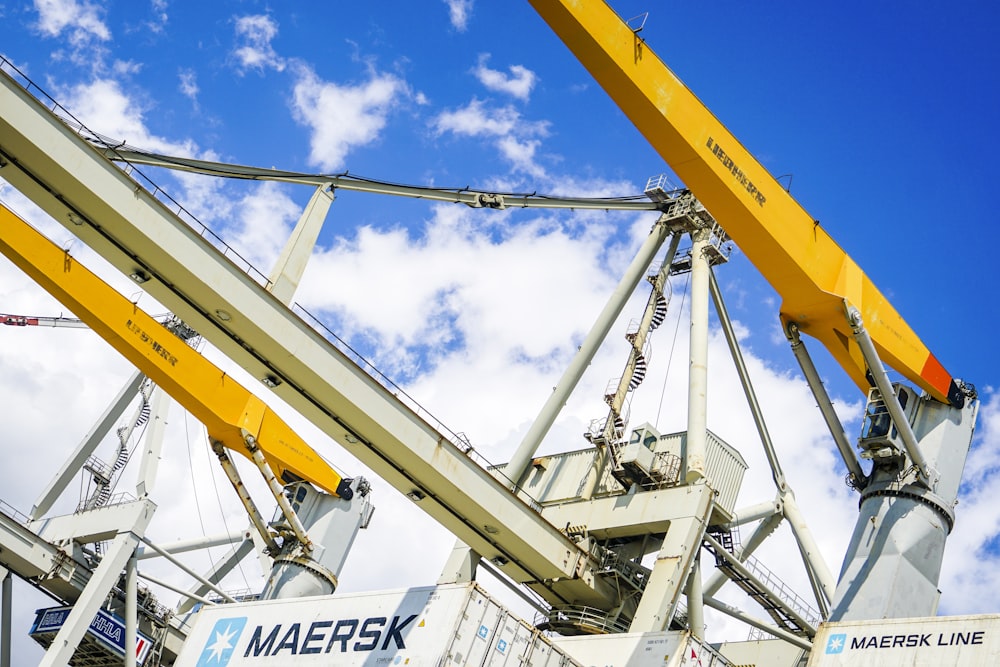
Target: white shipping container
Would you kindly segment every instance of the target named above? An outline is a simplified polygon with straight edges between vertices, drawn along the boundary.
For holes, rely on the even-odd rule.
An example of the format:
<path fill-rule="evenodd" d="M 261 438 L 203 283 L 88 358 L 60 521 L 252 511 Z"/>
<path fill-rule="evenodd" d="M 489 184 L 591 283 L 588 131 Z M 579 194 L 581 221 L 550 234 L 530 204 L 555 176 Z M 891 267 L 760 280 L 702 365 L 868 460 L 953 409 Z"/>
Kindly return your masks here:
<path fill-rule="evenodd" d="M 808 665 L 812 667 L 969 667 L 991 667 L 1000 664 L 1000 616 L 995 615 L 960 616 L 856 621 L 820 624 Z"/>
<path fill-rule="evenodd" d="M 567 667 L 579 665 L 528 624 L 515 617 L 474 583 L 389 591 L 219 605 L 201 609 L 176 663 L 176 667 L 272 667 L 278 665 L 386 665 L 426 666 L 469 665 L 500 667 Z"/>
<path fill-rule="evenodd" d="M 682 631 L 665 631 L 663 632 L 614 634 L 597 636 L 557 637 L 553 640 L 559 648 L 563 649 L 586 667 L 729 667 L 730 663 L 710 646 L 701 642 Z"/>

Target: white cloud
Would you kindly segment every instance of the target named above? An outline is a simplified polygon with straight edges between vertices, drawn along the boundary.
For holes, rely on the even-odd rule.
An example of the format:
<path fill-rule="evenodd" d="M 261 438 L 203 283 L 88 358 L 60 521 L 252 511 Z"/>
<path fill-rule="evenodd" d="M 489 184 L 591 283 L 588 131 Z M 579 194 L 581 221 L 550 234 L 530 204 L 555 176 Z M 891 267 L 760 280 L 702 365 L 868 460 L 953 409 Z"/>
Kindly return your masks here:
<path fill-rule="evenodd" d="M 439 136 L 449 133 L 457 136 L 470 137 L 493 137 L 500 156 L 504 158 L 516 169 L 533 178 L 546 178 L 546 172 L 535 160 L 536 152 L 541 143 L 535 138 L 548 136 L 548 123 L 544 121 L 526 121 L 513 106 L 490 107 L 483 101 L 473 98 L 465 107 L 442 112 L 432 120 L 431 129 Z"/>
<path fill-rule="evenodd" d="M 535 160 L 536 152 L 541 143 L 537 140 L 519 140 L 509 135 L 498 139 L 498 146 L 503 157 L 509 161 L 514 167 L 530 177 L 542 178 L 546 175 L 544 169 L 538 165 Z"/>
<path fill-rule="evenodd" d="M 167 0 L 151 0 L 151 9 L 153 16 L 152 20 L 145 23 L 146 27 L 153 32 L 160 33 L 164 30 L 169 18 L 167 11 L 168 4 Z"/>
<path fill-rule="evenodd" d="M 609 276 L 598 263 L 611 230 L 572 235 L 560 224 L 543 216 L 510 229 L 498 240 L 477 222 L 478 213 L 453 206 L 438 206 L 423 232 L 416 236 L 402 229 L 382 231 L 362 227 L 354 238 L 341 240 L 336 246 L 318 252 L 310 264 L 298 300 L 312 311 L 332 311 L 341 315 L 348 333 L 365 333 L 379 340 L 378 349 L 396 350 L 394 362 L 406 365 L 430 345 L 430 359 L 424 361 L 423 373 L 455 351 L 483 357 L 482 363 L 503 365 L 519 355 L 537 361 L 550 357 L 565 339 L 548 335 L 562 329 L 567 321 L 577 321 L 589 290 L 609 288 Z M 519 312 L 516 318 L 495 303 L 518 303 Z M 533 336 L 522 336 L 524 322 L 532 322 Z M 540 297 L 544 293 L 561 292 L 562 298 L 549 300 Z M 560 257 L 558 269 L 550 260 Z M 330 288 L 349 285 L 354 288 Z"/>
<path fill-rule="evenodd" d="M 197 151 L 192 141 L 173 141 L 151 133 L 145 122 L 146 105 L 140 100 L 128 94 L 117 81 L 110 79 L 95 79 L 86 83 L 79 83 L 60 91 L 58 95 L 65 107 L 72 110 L 73 115 L 92 130 L 106 136 L 127 142 L 131 145 L 166 154 L 192 156 Z"/>
<path fill-rule="evenodd" d="M 67 31 L 71 43 L 78 46 L 93 40 L 106 41 L 111 39 L 111 33 L 103 19 L 104 8 L 98 4 L 93 4 L 76 0 L 35 0 L 35 7 L 39 14 L 37 27 L 45 36 L 58 37 Z"/>
<path fill-rule="evenodd" d="M 1000 505 L 996 501 L 996 490 L 1000 485 L 1000 394 L 987 390 L 982 397 L 976 438 L 967 462 L 958 504 L 956 508 L 956 523 L 948 543 L 943 571 L 941 609 L 946 614 L 995 613 L 995 597 L 982 592 L 1000 589 L 1000 573 L 995 565 L 1000 549 Z"/>
<path fill-rule="evenodd" d="M 510 75 L 488 67 L 489 54 L 482 54 L 476 67 L 473 71 L 478 80 L 488 89 L 509 94 L 521 100 L 527 100 L 537 80 L 535 73 L 521 65 L 513 65 L 509 67 Z"/>
<path fill-rule="evenodd" d="M 125 77 L 136 74 L 143 68 L 141 64 L 131 60 L 126 61 L 116 60 L 112 65 L 112 72 L 117 76 Z"/>
<path fill-rule="evenodd" d="M 371 72 L 367 81 L 356 85 L 342 84 L 320 80 L 312 70 L 302 67 L 299 71 L 293 94 L 293 112 L 296 120 L 311 129 L 309 162 L 328 172 L 343 168 L 348 153 L 355 148 L 377 141 L 398 101 L 408 92 L 405 82 L 390 74 Z"/>
<path fill-rule="evenodd" d="M 185 69 L 180 71 L 178 75 L 179 81 L 179 89 L 183 95 L 189 98 L 197 104 L 197 98 L 200 91 L 197 82 L 197 75 L 195 71 L 189 69 Z"/>
<path fill-rule="evenodd" d="M 281 72 L 285 67 L 285 62 L 275 51 L 271 43 L 278 33 L 278 24 L 268 15 L 248 15 L 236 19 L 235 24 L 236 37 L 240 44 L 233 52 L 241 71 L 254 70 L 261 72 L 267 69 L 271 69 Z"/>
<path fill-rule="evenodd" d="M 464 32 L 467 28 L 473 7 L 473 0 L 444 0 L 448 8 L 450 21 L 453 27 L 460 32 Z"/>
<path fill-rule="evenodd" d="M 481 100 L 473 99 L 464 107 L 451 111 L 442 112 L 433 120 L 433 128 L 438 135 L 449 132 L 463 136 L 504 136 L 513 133 L 520 119 L 520 113 L 511 106 L 492 109 L 488 109 Z"/>

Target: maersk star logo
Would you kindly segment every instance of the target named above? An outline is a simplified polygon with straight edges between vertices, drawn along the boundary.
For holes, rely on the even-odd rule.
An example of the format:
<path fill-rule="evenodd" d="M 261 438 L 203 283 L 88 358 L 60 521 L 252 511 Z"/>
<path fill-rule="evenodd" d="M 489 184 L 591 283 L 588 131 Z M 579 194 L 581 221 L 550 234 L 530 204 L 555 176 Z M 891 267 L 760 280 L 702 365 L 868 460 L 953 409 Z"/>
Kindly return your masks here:
<path fill-rule="evenodd" d="M 838 654 L 843 652 L 846 642 L 846 634 L 832 634 L 830 637 L 826 646 L 826 654 Z"/>
<path fill-rule="evenodd" d="M 217 621 L 210 634 L 196 667 L 225 667 L 229 662 L 237 642 L 247 621 L 246 617 L 221 619 Z"/>

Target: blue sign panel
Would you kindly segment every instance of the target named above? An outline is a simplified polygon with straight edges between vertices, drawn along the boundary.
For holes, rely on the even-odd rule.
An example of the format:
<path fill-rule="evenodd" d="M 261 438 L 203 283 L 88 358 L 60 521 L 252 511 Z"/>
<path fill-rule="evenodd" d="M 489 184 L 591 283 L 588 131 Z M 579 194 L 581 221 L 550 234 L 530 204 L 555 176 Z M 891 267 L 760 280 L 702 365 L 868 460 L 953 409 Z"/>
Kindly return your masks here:
<path fill-rule="evenodd" d="M 86 632 L 101 644 L 116 654 L 125 657 L 125 624 L 123 620 L 103 610 L 99 610 Z M 60 630 L 72 611 L 72 607 L 61 607 L 48 609 L 38 610 L 35 622 L 30 632 L 31 635 L 52 633 L 56 633 Z M 137 633 L 135 650 L 138 664 L 143 664 L 152 646 L 152 640 L 141 633 Z"/>

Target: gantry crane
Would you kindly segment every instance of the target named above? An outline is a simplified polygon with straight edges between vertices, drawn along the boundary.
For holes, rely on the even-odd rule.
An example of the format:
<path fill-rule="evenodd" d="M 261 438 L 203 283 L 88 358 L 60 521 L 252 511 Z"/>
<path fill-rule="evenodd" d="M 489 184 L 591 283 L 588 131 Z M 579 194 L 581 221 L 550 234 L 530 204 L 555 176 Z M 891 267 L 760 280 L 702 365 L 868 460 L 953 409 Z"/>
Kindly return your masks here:
<path fill-rule="evenodd" d="M 730 132 L 660 60 L 645 41 L 603 1 L 531 0 L 531 4 L 669 165 L 712 214 L 783 299 L 779 313 L 785 331 L 821 404 L 855 487 L 861 493 L 861 512 L 834 600 L 832 620 L 928 616 L 936 612 L 938 579 L 945 540 L 954 522 L 954 506 L 979 407 L 974 388 L 951 375 L 857 265 Z M 863 472 L 804 349 L 801 332 L 819 340 L 869 399 L 859 446 L 863 457 L 874 461 L 869 474 Z M 886 364 L 914 383 L 923 393 L 889 382 Z"/>
<path fill-rule="evenodd" d="M 678 592 L 686 589 L 689 601 L 700 597 L 698 566 L 690 551 L 704 541 L 751 590 L 758 590 L 751 572 L 705 529 L 734 519 L 718 502 L 707 460 L 711 442 L 702 412 L 691 410 L 678 479 L 691 501 L 682 514 L 665 522 L 685 529 L 661 528 L 658 566 L 651 573 L 621 563 L 621 553 L 604 547 L 640 536 L 597 520 L 614 494 L 594 479 L 586 498 L 542 508 L 522 494 L 531 479 L 553 479 L 534 452 L 554 413 L 546 408 L 503 475 L 470 462 L 469 448 L 407 404 L 381 380 L 358 368 L 268 293 L 266 281 L 232 262 L 152 194 L 108 160 L 125 158 L 106 143 L 97 149 L 79 136 L 87 129 L 57 119 L 8 78 L 0 90 L 0 174 L 209 340 L 451 530 L 474 551 L 516 581 L 531 587 L 557 610 L 573 602 L 624 615 L 625 623 L 612 629 L 665 629 L 675 616 Z M 666 237 L 679 229 L 693 237 L 692 290 L 705 305 L 713 287 L 709 260 L 713 236 L 733 238 L 783 297 L 780 317 L 861 498 L 861 516 L 835 593 L 820 571 L 813 573 L 835 620 L 933 614 L 943 544 L 954 520 L 953 505 L 979 407 L 972 387 L 950 375 L 853 261 L 655 56 L 642 38 L 601 1 L 533 0 L 533 5 L 698 198 L 668 196 L 660 210 L 664 213 L 639 256 L 647 262 Z M 859 447 L 873 467 L 865 472 L 831 407 L 799 334 L 817 338 L 870 398 Z M 786 609 L 781 613 L 795 631 L 810 636 L 809 621 Z M 925 393 L 890 383 L 885 364 L 899 372 Z M 621 597 L 622 582 L 632 577 L 641 600 Z M 572 520 L 585 515 L 591 523 L 583 530 L 571 530 Z M 660 437 L 638 428 L 639 443 Z M 495 200 L 478 198 L 471 204 L 489 208 Z"/>

